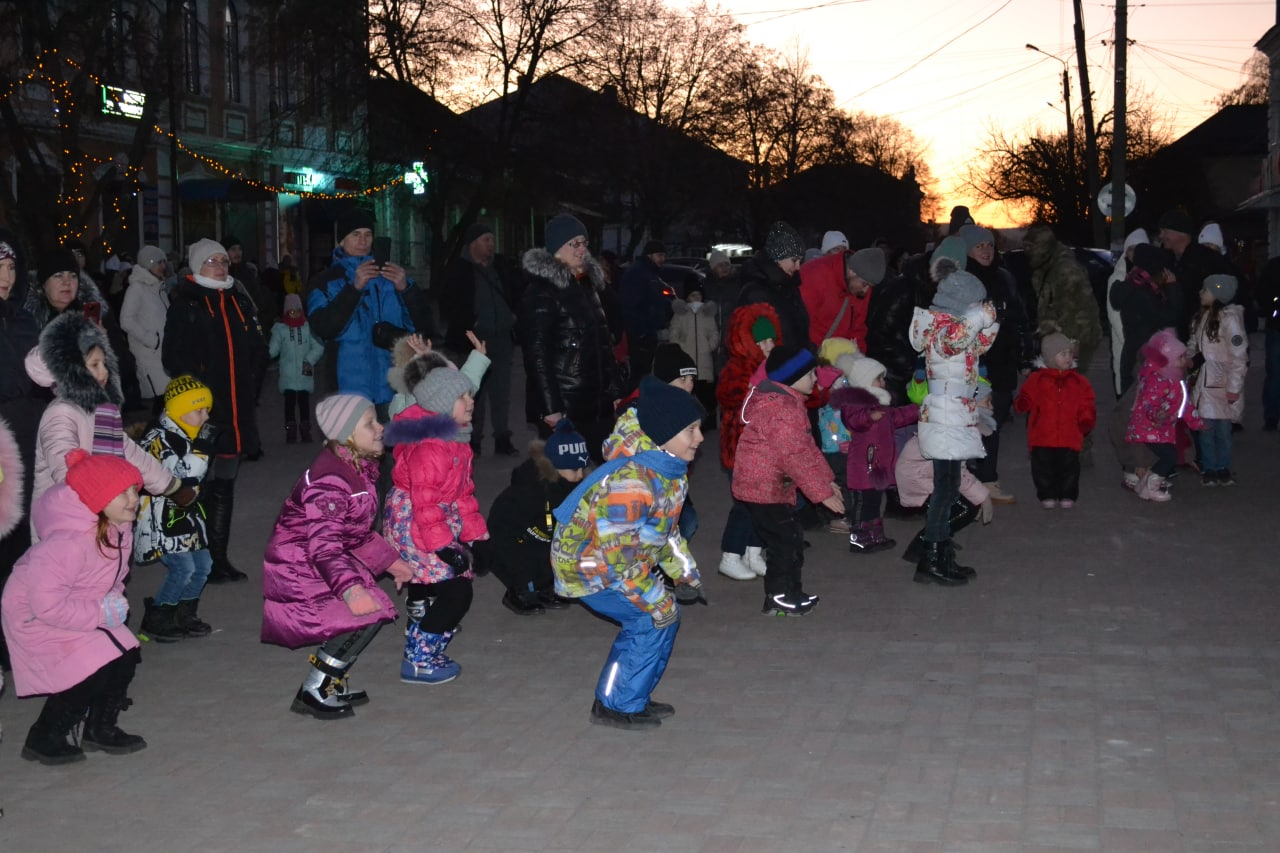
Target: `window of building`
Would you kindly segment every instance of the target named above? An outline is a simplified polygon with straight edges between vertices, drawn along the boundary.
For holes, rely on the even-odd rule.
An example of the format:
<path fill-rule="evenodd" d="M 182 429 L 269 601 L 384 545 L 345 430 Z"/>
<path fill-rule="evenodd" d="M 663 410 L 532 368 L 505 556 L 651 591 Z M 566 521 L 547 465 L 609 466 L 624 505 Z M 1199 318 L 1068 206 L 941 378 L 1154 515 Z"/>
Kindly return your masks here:
<path fill-rule="evenodd" d="M 193 94 L 201 94 L 200 35 L 199 19 L 196 0 L 181 0 L 184 87 L 186 92 Z"/>
<path fill-rule="evenodd" d="M 225 31 L 225 71 L 226 97 L 230 102 L 241 102 L 241 51 L 239 17 L 234 2 L 226 0 L 224 19 Z"/>

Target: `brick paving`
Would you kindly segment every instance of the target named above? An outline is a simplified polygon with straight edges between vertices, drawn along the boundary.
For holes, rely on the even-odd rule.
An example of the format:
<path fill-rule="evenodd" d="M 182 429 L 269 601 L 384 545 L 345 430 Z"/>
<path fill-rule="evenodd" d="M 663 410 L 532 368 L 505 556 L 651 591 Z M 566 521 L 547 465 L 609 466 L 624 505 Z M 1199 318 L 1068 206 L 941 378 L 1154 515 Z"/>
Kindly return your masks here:
<path fill-rule="evenodd" d="M 5 850 L 394 851 L 827 851 L 984 853 L 1070 851 L 1280 851 L 1280 723 L 1276 692 L 1280 667 L 1274 616 L 1280 435 L 1260 432 L 1260 357 L 1254 360 L 1245 432 L 1234 437 L 1238 487 L 1208 490 L 1184 473 L 1168 506 L 1143 503 L 1122 489 L 1104 433 L 1111 393 L 1104 389 L 1095 467 L 1085 470 L 1077 509 L 1047 513 L 1033 499 L 1021 422 L 1006 428 L 1001 481 L 1021 502 L 998 509 L 994 525 L 961 533 L 962 559 L 980 570 L 976 584 L 953 590 L 915 585 L 897 552 L 851 557 L 838 536 L 811 530 L 805 586 L 823 601 L 807 619 L 765 618 L 760 583 L 736 583 L 714 574 L 728 489 L 709 446 L 692 479 L 704 528 L 693 544 L 707 581 L 710 605 L 686 608 L 673 659 L 657 695 L 678 710 L 659 730 L 635 735 L 588 725 L 593 684 L 614 630 L 581 608 L 522 619 L 502 609 L 496 579 L 478 579 L 476 603 L 453 647 L 464 674 L 446 686 L 408 686 L 398 682 L 399 630 L 388 626 L 356 665 L 354 680 L 374 697 L 352 720 L 323 723 L 289 713 L 289 702 L 306 668 L 306 654 L 260 645 L 260 554 L 280 503 L 315 448 L 282 445 L 278 398 L 268 389 L 260 411 L 270 442 L 265 460 L 245 466 L 237 491 L 235 561 L 252 574 L 250 584 L 208 589 L 201 611 L 218 630 L 211 638 L 146 648 L 123 727 L 146 736 L 150 748 L 125 758 L 96 753 L 70 768 L 45 768 L 17 756 L 39 701 L 0 696 L 6 738 L 0 746 L 0 847 Z M 477 467 L 478 494 L 486 508 L 514 467 L 487 448 Z M 160 582 L 158 568 L 137 568 L 128 593 L 136 609 Z M 905 544 L 916 525 L 891 519 L 887 529 Z M 1100 359 L 1094 386 L 1107 389 Z"/>

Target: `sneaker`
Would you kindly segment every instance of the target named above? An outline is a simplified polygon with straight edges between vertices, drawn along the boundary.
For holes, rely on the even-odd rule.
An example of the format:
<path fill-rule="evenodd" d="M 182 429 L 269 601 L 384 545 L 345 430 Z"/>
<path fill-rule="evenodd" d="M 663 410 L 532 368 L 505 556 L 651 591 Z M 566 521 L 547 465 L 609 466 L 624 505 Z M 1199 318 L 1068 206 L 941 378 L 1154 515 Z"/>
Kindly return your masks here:
<path fill-rule="evenodd" d="M 1051 510 L 1057 508 L 1058 504 L 1056 500 L 1051 499 L 1041 500 L 1042 507 L 1047 510 Z"/>
<path fill-rule="evenodd" d="M 1141 481 L 1141 476 L 1135 472 L 1124 472 L 1121 486 L 1135 492 L 1138 488 Z"/>
<path fill-rule="evenodd" d="M 734 580 L 743 581 L 755 580 L 758 576 L 745 562 L 743 556 L 724 551 L 718 569 L 719 573 Z"/>
<path fill-rule="evenodd" d="M 1063 509 L 1071 509 L 1075 506 L 1075 501 L 1068 499 L 1064 499 L 1059 502 L 1059 507 Z"/>
<path fill-rule="evenodd" d="M 1217 472 L 1213 471 L 1205 471 L 1201 476 L 1201 484 L 1205 487 L 1217 487 L 1220 483 Z"/>
<path fill-rule="evenodd" d="M 1236 485 L 1236 481 L 1231 472 L 1227 469 L 1222 469 L 1217 472 L 1217 484 L 1224 487 Z"/>
<path fill-rule="evenodd" d="M 1016 499 L 1013 495 L 1003 492 L 998 481 L 995 482 L 985 483 L 991 499 L 994 504 L 1001 505 L 1011 505 L 1016 503 Z"/>
<path fill-rule="evenodd" d="M 604 705 L 597 699 L 593 704 L 590 714 L 590 722 L 595 725 L 601 725 L 621 729 L 635 729 L 656 727 L 661 725 L 661 719 L 655 714 L 649 713 L 648 708 L 638 713 L 628 714 L 611 709 Z"/>
<path fill-rule="evenodd" d="M 762 610 L 763 614 L 779 616 L 803 616 L 810 612 L 817 604 L 817 596 L 806 596 L 802 598 L 794 598 L 785 592 L 766 597 Z"/>
<path fill-rule="evenodd" d="M 851 530 L 851 526 L 847 518 L 837 517 L 831 520 L 828 526 L 828 532 L 839 535 L 848 535 Z"/>

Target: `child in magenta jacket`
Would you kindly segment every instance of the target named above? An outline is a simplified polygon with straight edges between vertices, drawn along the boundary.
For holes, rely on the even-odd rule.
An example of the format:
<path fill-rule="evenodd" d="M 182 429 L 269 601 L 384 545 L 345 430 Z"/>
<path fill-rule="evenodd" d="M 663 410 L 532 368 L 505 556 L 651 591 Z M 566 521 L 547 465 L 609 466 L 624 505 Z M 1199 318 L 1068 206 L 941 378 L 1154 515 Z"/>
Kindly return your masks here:
<path fill-rule="evenodd" d="M 51 486 L 34 504 L 31 518 L 40 540 L 17 562 L 4 590 L 0 613 L 11 654 L 14 682 L 19 696 L 46 695 L 45 703 L 24 744 L 21 757 L 51 766 L 84 760 L 84 748 L 121 755 L 147 747 L 143 738 L 123 732 L 116 725 L 120 713 L 131 703 L 126 694 L 139 660 L 139 642 L 125 624 L 129 607 L 124 592 L 142 478 L 135 466 L 116 456 L 91 454 L 76 447 L 65 458 L 65 481 Z M 81 746 L 67 742 L 67 735 L 85 719 Z"/>
<path fill-rule="evenodd" d="M 1156 457 L 1156 461 L 1141 480 L 1136 490 L 1140 499 L 1163 502 L 1170 501 L 1169 479 L 1176 469 L 1177 458 L 1176 437 L 1177 424 L 1182 419 L 1191 430 L 1201 429 L 1202 422 L 1193 409 L 1185 378 L 1187 363 L 1185 357 L 1186 345 L 1178 339 L 1173 329 L 1163 329 L 1152 336 L 1141 349 L 1143 363 L 1138 372 L 1136 397 L 1125 438 L 1128 443 L 1145 444 Z"/>
<path fill-rule="evenodd" d="M 1014 402 L 1015 411 L 1029 414 L 1027 433 L 1032 475 L 1038 498 L 1045 509 L 1072 508 L 1078 498 L 1080 470 L 1080 454 L 1085 436 L 1093 430 L 1096 422 L 1095 392 L 1087 378 L 1074 369 L 1075 362 L 1073 342 L 1061 333 L 1052 333 L 1041 341 L 1041 356 L 1044 366 L 1031 374 L 1024 383 Z"/>
<path fill-rule="evenodd" d="M 842 356 L 837 362 L 844 373 L 848 386 L 832 392 L 831 405 L 840 411 L 842 420 L 850 434 L 847 457 L 846 482 L 852 501 L 847 513 L 850 524 L 849 549 L 851 553 L 870 553 L 894 547 L 897 542 L 885 535 L 881 510 L 885 490 L 895 485 L 895 470 L 897 454 L 895 432 L 898 428 L 917 423 L 920 408 L 913 404 L 893 407 L 885 383 L 886 368 L 879 362 L 871 358 Z"/>
<path fill-rule="evenodd" d="M 765 378 L 754 388 L 743 407 L 744 428 L 738 443 L 732 482 L 733 497 L 747 505 L 754 528 L 765 544 L 767 569 L 764 579 L 766 596 L 763 613 L 781 615 L 805 615 L 818 604 L 818 596 L 806 594 L 801 587 L 801 570 L 803 566 L 803 531 L 796 513 L 797 487 L 808 498 L 843 516 L 845 509 L 842 491 L 833 479 L 832 471 L 812 437 L 805 401 L 816 384 L 816 358 L 808 350 L 786 344 L 775 348 L 764 363 Z"/>
<path fill-rule="evenodd" d="M 455 679 L 461 667 L 444 653 L 471 605 L 473 573 L 470 544 L 489 536 L 476 499 L 472 477 L 473 451 L 470 444 L 474 388 L 468 377 L 435 351 L 421 354 L 404 367 L 403 378 L 416 402 L 397 415 L 387 429 L 385 439 L 395 456 L 391 485 L 384 508 L 384 532 L 414 573 L 406 598 L 410 620 L 400 678 L 406 683 L 437 684 Z"/>
<path fill-rule="evenodd" d="M 310 658 L 311 668 L 290 709 L 323 720 L 353 716 L 353 705 L 369 700 L 366 692 L 349 690 L 346 675 L 384 623 L 396 619 L 395 606 L 376 584 L 375 577 L 385 572 L 395 578 L 398 587 L 412 575 L 393 547 L 373 530 L 379 509 L 376 490 L 383 431 L 371 400 L 356 395 L 339 393 L 320 402 L 316 408 L 317 421 L 326 439 L 325 446 L 293 488 L 281 510 L 266 549 L 263 576 L 264 614 L 260 640 L 294 649 L 315 643 L 322 644 Z"/>

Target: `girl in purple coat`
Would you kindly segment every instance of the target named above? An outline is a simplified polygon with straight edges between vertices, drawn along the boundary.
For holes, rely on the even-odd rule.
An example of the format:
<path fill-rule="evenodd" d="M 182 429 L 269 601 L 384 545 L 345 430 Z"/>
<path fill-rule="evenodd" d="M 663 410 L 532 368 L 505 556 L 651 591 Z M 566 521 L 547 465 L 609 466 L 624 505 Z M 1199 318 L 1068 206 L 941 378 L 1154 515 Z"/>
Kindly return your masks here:
<path fill-rule="evenodd" d="M 412 570 L 373 528 L 378 510 L 376 486 L 383 431 L 372 402 L 357 395 L 339 394 L 322 401 L 316 408 L 317 421 L 327 440 L 322 451 L 292 490 L 281 511 L 266 550 L 264 566 L 264 615 L 261 640 L 294 649 L 314 643 L 322 643 L 310 658 L 311 670 L 293 700 L 292 711 L 324 720 L 353 716 L 352 705 L 368 700 L 367 692 L 348 690 L 345 676 L 383 624 L 397 618 L 393 603 L 376 584 L 375 577 L 386 572 L 400 585 L 411 578 Z"/>
<path fill-rule="evenodd" d="M 850 553 L 870 553 L 894 547 L 896 541 L 885 536 L 881 511 L 884 491 L 895 484 L 894 473 L 897 455 L 894 430 L 917 422 L 919 409 L 914 404 L 890 407 L 891 397 L 885 386 L 886 368 L 878 361 L 864 357 L 843 356 L 836 362 L 844 373 L 849 386 L 832 392 L 831 407 L 838 409 L 850 434 L 846 479 L 851 498 L 847 509 L 850 528 L 849 547 Z"/>
<path fill-rule="evenodd" d="M 0 613 L 11 654 L 14 680 L 19 696 L 46 695 L 42 711 L 28 733 L 21 757 L 51 766 L 84 760 L 84 748 L 122 755 L 146 748 L 145 740 L 117 728 L 118 715 L 131 703 L 126 694 L 138 661 L 139 641 L 124 624 L 129 613 L 124 591 L 142 478 L 135 466 L 116 456 L 92 455 L 78 447 L 67 453 L 65 481 L 52 486 L 36 501 L 31 516 L 39 541 L 17 562 L 4 590 Z M 67 742 L 67 736 L 87 715 L 80 746 Z"/>

